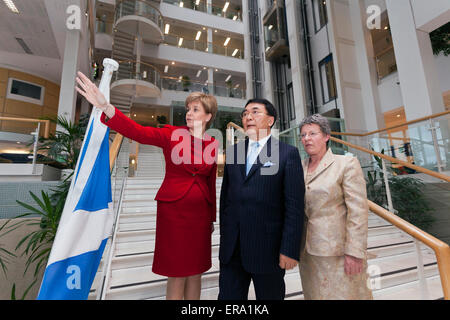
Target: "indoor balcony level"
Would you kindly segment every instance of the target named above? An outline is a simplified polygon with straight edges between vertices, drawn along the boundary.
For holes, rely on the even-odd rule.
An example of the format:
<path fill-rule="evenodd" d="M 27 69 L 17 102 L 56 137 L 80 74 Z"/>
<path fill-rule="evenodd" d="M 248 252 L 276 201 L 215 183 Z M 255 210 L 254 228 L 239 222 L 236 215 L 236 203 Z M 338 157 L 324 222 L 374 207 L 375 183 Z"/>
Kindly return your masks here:
<path fill-rule="evenodd" d="M 269 0 L 268 2 L 269 8 L 263 19 L 265 46 L 265 52 L 266 60 L 271 61 L 276 61 L 289 55 L 289 50 L 287 30 L 284 11 L 284 1 L 282 0 L 275 1 Z"/>
<path fill-rule="evenodd" d="M 164 40 L 163 29 L 163 17 L 160 11 L 156 6 L 158 3 L 154 1 L 138 0 L 119 0 L 116 5 L 115 13 L 114 26 L 115 29 L 128 34 L 135 36 L 139 35 L 144 41 L 155 44 L 159 44 Z"/>
<path fill-rule="evenodd" d="M 207 0 L 163 0 L 163 2 L 179 7 L 193 10 L 228 19 L 235 21 L 242 21 L 242 17 L 241 8 L 242 4 L 240 0 L 231 1 L 213 0 L 209 5 Z"/>
<path fill-rule="evenodd" d="M 151 98 L 160 97 L 161 93 L 161 81 L 160 72 L 153 65 L 143 62 L 128 60 L 119 62 L 119 69 L 113 76 L 111 87 L 111 92 L 135 97 L 142 97 Z"/>

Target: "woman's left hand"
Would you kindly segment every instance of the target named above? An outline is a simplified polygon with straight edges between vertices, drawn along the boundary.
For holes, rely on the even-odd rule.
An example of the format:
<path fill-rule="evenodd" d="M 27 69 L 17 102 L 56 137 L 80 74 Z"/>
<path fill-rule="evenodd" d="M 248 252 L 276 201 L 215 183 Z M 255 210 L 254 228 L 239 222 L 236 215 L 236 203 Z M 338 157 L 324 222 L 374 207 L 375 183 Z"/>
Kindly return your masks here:
<path fill-rule="evenodd" d="M 361 273 L 363 268 L 363 259 L 361 259 L 348 255 L 344 255 L 344 270 L 347 276 L 348 275 L 353 275 Z"/>

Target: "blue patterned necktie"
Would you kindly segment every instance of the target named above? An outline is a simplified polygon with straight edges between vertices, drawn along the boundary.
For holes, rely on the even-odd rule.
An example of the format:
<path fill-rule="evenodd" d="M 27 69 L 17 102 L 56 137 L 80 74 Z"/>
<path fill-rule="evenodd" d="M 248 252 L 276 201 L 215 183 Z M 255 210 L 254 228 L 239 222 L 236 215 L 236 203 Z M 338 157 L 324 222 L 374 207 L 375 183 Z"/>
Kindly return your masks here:
<path fill-rule="evenodd" d="M 248 155 L 246 165 L 246 174 L 247 176 L 258 155 L 258 151 L 257 153 L 259 146 L 260 146 L 258 142 L 252 142 L 251 145 L 251 149 Z"/>

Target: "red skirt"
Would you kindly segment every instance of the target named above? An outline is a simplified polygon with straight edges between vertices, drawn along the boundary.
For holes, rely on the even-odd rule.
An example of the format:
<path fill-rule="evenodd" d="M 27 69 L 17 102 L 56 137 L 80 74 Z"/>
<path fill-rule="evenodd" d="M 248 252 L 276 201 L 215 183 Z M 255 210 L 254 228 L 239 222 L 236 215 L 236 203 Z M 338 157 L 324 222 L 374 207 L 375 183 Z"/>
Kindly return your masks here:
<path fill-rule="evenodd" d="M 169 277 L 185 277 L 203 273 L 211 268 L 211 222 L 210 218 L 211 206 L 207 201 L 203 193 L 195 182 L 185 196 L 177 201 L 171 202 L 157 201 L 157 216 L 154 258 L 153 262 L 152 271 L 157 274 Z"/>

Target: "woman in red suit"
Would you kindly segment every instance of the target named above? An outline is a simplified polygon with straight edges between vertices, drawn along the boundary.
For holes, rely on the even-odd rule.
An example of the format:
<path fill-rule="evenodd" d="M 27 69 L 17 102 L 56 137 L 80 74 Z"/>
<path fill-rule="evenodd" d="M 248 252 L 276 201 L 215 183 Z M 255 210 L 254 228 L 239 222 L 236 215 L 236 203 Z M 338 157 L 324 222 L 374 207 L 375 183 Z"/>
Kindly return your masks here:
<path fill-rule="evenodd" d="M 101 121 L 109 127 L 123 135 L 142 144 L 154 145 L 162 148 L 165 159 L 166 170 L 164 180 L 155 198 L 157 202 L 157 214 L 155 248 L 152 272 L 168 277 L 166 299 L 200 299 L 201 274 L 211 268 L 211 236 L 216 215 L 216 158 L 218 142 L 204 132 L 212 122 L 217 112 L 217 101 L 213 96 L 198 92 L 191 93 L 186 100 L 186 126 L 179 127 L 166 125 L 162 128 L 144 127 L 131 120 L 109 103 L 97 87 L 83 74 L 79 71 L 77 79 L 79 86 L 75 89 L 93 105 L 103 111 Z"/>

